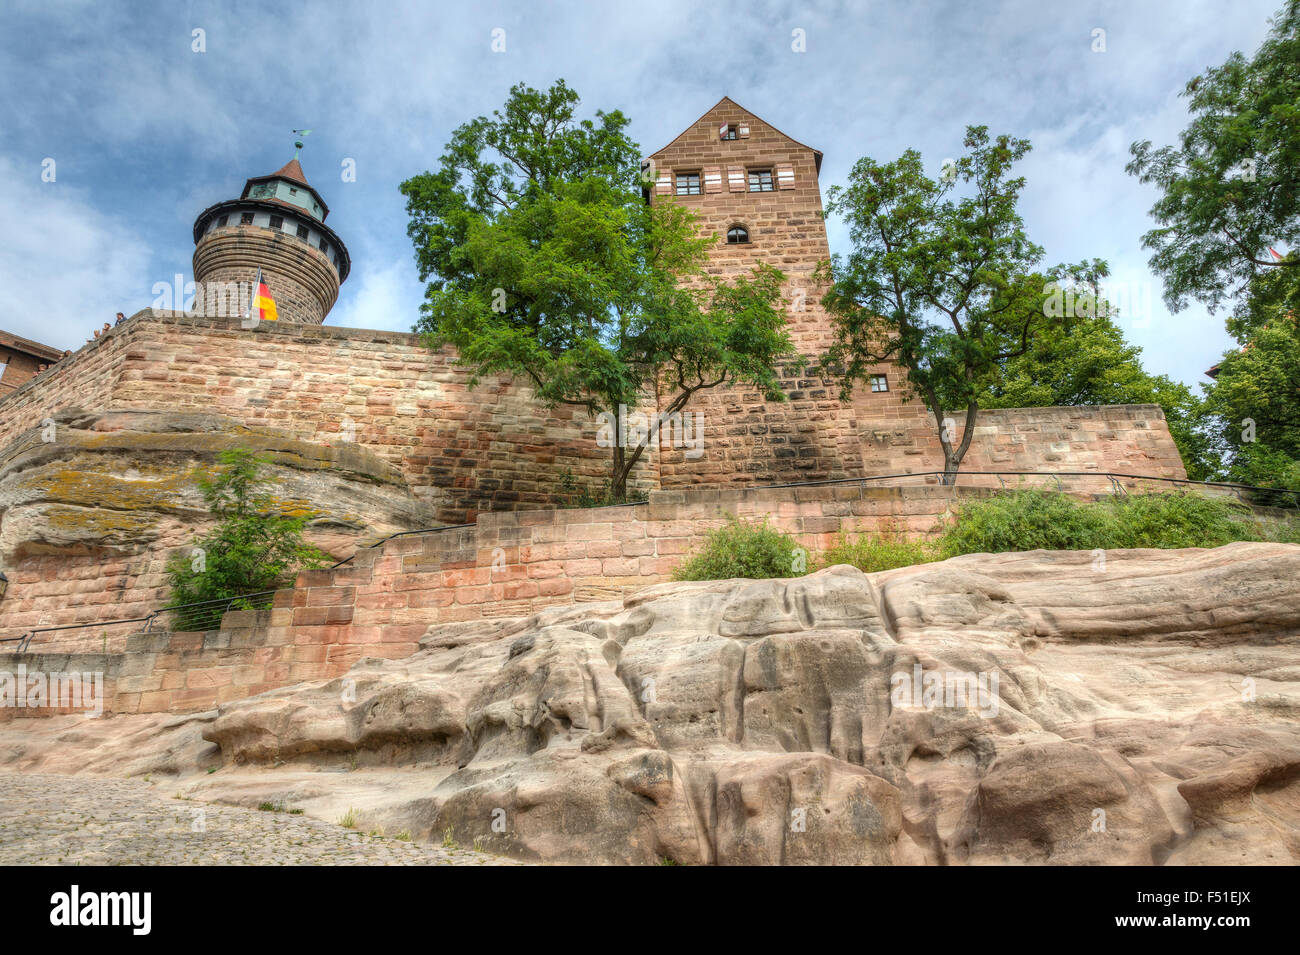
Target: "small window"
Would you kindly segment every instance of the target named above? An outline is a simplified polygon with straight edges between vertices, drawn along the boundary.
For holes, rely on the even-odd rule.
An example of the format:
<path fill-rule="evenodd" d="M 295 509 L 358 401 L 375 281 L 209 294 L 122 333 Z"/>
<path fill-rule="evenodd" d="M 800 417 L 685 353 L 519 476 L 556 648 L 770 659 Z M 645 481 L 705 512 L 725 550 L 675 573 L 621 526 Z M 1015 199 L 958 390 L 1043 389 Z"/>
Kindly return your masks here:
<path fill-rule="evenodd" d="M 283 221 L 283 217 L 278 215 L 270 215 L 270 228 L 277 231 L 282 229 Z"/>
<path fill-rule="evenodd" d="M 886 392 L 889 390 L 888 385 L 887 376 L 883 374 L 874 374 L 870 376 L 870 388 L 873 393 Z"/>
<path fill-rule="evenodd" d="M 296 234 L 298 238 L 304 241 L 308 239 L 309 231 L 306 226 L 298 225 L 297 227 Z"/>
<path fill-rule="evenodd" d="M 293 195 L 297 195 L 298 190 L 294 187 L 290 187 L 289 192 L 291 196 Z"/>
<path fill-rule="evenodd" d="M 329 250 L 329 246 L 327 242 L 323 236 L 319 239 L 319 247 L 322 253 L 328 256 Z"/>
<path fill-rule="evenodd" d="M 341 269 L 341 263 L 339 254 L 335 253 L 333 257 L 333 263 L 336 269 L 336 270 Z"/>
<path fill-rule="evenodd" d="M 699 172 L 693 173 L 679 173 L 676 177 L 676 194 L 680 196 L 683 195 L 699 195 L 701 192 L 701 178 Z"/>
<path fill-rule="evenodd" d="M 217 220 L 216 225 L 218 228 L 226 226 L 228 221 L 229 215 L 221 215 Z"/>
<path fill-rule="evenodd" d="M 250 212 L 241 213 L 240 223 L 244 225 L 251 225 L 253 222 L 254 214 Z"/>
<path fill-rule="evenodd" d="M 749 243 L 749 235 L 747 229 L 742 226 L 734 226 L 728 230 L 726 240 L 728 244 L 744 244 Z"/>
<path fill-rule="evenodd" d="M 772 171 L 769 169 L 751 170 L 748 175 L 749 187 L 749 192 L 768 192 L 774 190 Z"/>
<path fill-rule="evenodd" d="M 720 138 L 725 141 L 736 140 L 738 137 L 738 127 L 733 124 L 725 124 L 720 131 Z"/>

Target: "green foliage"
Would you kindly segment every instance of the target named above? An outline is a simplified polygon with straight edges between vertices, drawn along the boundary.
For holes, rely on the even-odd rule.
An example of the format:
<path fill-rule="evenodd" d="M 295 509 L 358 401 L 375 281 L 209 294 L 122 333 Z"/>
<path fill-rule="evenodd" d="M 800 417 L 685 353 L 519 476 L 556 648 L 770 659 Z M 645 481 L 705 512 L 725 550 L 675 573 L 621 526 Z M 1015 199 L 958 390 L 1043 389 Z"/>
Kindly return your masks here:
<path fill-rule="evenodd" d="M 676 569 L 673 579 L 684 581 L 715 580 L 738 578 L 759 579 L 803 576 L 807 569 L 807 555 L 794 538 L 769 526 L 766 520 L 756 524 L 730 517 L 726 525 L 709 532 L 703 545 Z"/>
<path fill-rule="evenodd" d="M 1239 540 L 1285 540 L 1296 533 L 1296 524 L 1261 524 L 1240 504 L 1195 493 L 1171 493 L 1134 495 L 1086 503 L 1059 493 L 1040 491 L 1017 491 L 963 504 L 943 535 L 939 547 L 944 558 L 971 553 L 995 553 L 1041 549 L 1074 550 L 1144 548 L 1216 547 Z"/>
<path fill-rule="evenodd" d="M 1157 404 L 1163 409 L 1171 434 L 1179 450 L 1190 478 L 1203 481 L 1219 474 L 1220 463 L 1213 436 L 1206 432 L 1204 404 L 1186 385 L 1162 375 L 1150 375 L 1140 364 L 1141 348 L 1126 342 L 1107 305 L 1100 316 L 1069 318 L 1044 328 L 1022 355 L 1009 359 L 999 370 L 996 378 L 979 401 L 982 408 L 1003 408 L 1122 404 Z"/>
<path fill-rule="evenodd" d="M 269 493 L 261 470 L 269 459 L 255 456 L 251 451 L 240 449 L 221 452 L 216 472 L 198 477 L 198 484 L 216 525 L 193 545 L 202 553 L 197 560 L 189 549 L 175 553 L 167 563 L 173 605 L 228 598 L 274 589 L 289 584 L 299 571 L 327 564 L 331 556 L 302 539 L 303 528 L 314 512 L 286 514 Z"/>
<path fill-rule="evenodd" d="M 1274 488 L 1287 489 L 1292 492 L 1300 491 L 1300 462 L 1283 452 L 1256 443 L 1244 445 L 1238 450 L 1233 459 L 1229 476 L 1232 481 L 1258 488 Z M 1263 491 L 1252 491 L 1252 502 L 1260 505 L 1290 507 L 1300 506 L 1300 494 Z"/>
<path fill-rule="evenodd" d="M 979 405 L 1005 362 L 1028 351 L 1029 344 L 1049 322 L 1044 306 L 1048 282 L 1066 278 L 1090 280 L 1107 273 L 1100 261 L 1036 272 L 1043 250 L 1028 239 L 1016 205 L 1026 180 L 1009 176 L 1011 167 L 1031 149 L 1028 141 L 1004 135 L 991 139 L 983 126 L 966 128 L 965 154 L 936 181 L 925 174 L 920 154 L 910 148 L 897 161 L 881 164 L 867 157 L 855 163 L 847 187 L 830 189 L 827 214 L 840 214 L 848 224 L 854 250 L 846 257 L 835 256 L 819 277 L 832 283 L 822 302 L 832 317 L 835 339 L 824 360 L 825 367 L 842 372 L 846 392 L 888 360 L 897 361 L 937 422 L 948 476 L 956 473 L 972 438 Z M 954 447 L 955 430 L 942 426 L 949 410 L 966 412 L 962 440 Z"/>
<path fill-rule="evenodd" d="M 840 564 L 848 564 L 868 573 L 925 563 L 939 559 L 938 549 L 929 541 L 909 539 L 900 535 L 890 534 L 875 536 L 865 534 L 852 537 L 847 534 L 841 534 L 836 543 L 821 555 L 820 567 L 824 568 Z"/>
<path fill-rule="evenodd" d="M 1294 252 L 1279 264 L 1267 250 L 1274 245 L 1300 245 L 1300 183 L 1295 172 L 1300 166 L 1300 0 L 1288 0 L 1274 18 L 1268 38 L 1250 59 L 1236 51 L 1219 67 L 1210 68 L 1188 82 L 1182 94 L 1188 98 L 1191 118 L 1177 145 L 1154 148 L 1149 140 L 1132 144 L 1128 171 L 1144 182 L 1156 183 L 1162 194 L 1150 211 L 1158 226 L 1143 237 L 1144 246 L 1152 250 L 1151 268 L 1165 278 L 1165 299 L 1172 311 L 1181 309 L 1194 297 L 1213 310 L 1226 301 L 1238 302 L 1261 271 L 1294 271 L 1300 263 Z"/>
<path fill-rule="evenodd" d="M 1220 419 L 1222 440 L 1230 449 L 1238 450 L 1256 441 L 1293 459 L 1300 459 L 1300 325 L 1293 316 L 1277 316 L 1272 321 L 1250 328 L 1244 348 L 1225 356 L 1220 363 L 1217 379 L 1207 388 L 1206 407 Z M 1254 434 L 1250 433 L 1247 420 L 1254 422 Z"/>
<path fill-rule="evenodd" d="M 794 356 L 780 301 L 784 275 L 768 265 L 726 282 L 704 272 L 708 244 L 717 238 L 699 235 L 695 216 L 677 203 L 645 203 L 638 147 L 624 134 L 628 121 L 619 111 L 597 113 L 595 120 L 575 120 L 578 96 L 560 80 L 545 93 L 517 84 L 502 110 L 470 121 L 454 131 L 437 171 L 420 174 L 402 183 L 420 275 L 428 284 L 418 328 L 432 347 L 451 345 L 475 377 L 502 373 L 527 381 L 546 405 L 575 404 L 594 414 L 636 407 L 641 396 L 657 390 L 665 415 L 681 411 L 697 391 L 729 383 L 749 383 L 780 401 L 778 362 Z M 611 496 L 622 501 L 628 475 L 648 444 L 616 435 L 611 442 Z"/>

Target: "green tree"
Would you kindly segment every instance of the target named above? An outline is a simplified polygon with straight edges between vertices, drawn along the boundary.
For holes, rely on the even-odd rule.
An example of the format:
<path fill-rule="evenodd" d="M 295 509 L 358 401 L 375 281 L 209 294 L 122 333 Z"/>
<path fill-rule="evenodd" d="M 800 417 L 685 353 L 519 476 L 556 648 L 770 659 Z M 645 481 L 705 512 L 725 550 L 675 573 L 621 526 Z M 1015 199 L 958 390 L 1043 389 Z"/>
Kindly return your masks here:
<path fill-rule="evenodd" d="M 1233 480 L 1261 486 L 1291 486 L 1297 472 L 1295 465 L 1300 459 L 1300 325 L 1294 312 L 1275 314 L 1271 322 L 1258 319 L 1238 326 L 1244 340 L 1240 350 L 1226 354 L 1219 364 L 1216 380 L 1206 390 L 1206 409 L 1217 419 L 1220 438 L 1232 457 L 1229 473 Z"/>
<path fill-rule="evenodd" d="M 1157 184 L 1162 194 L 1150 211 L 1158 226 L 1143 237 L 1144 246 L 1152 250 L 1151 268 L 1165 278 L 1165 299 L 1172 311 L 1182 309 L 1190 298 L 1200 299 L 1213 311 L 1227 300 L 1240 305 L 1257 275 L 1272 270 L 1295 270 L 1300 261 L 1293 253 L 1279 262 L 1268 250 L 1280 244 L 1295 246 L 1300 235 L 1300 0 L 1289 0 L 1273 19 L 1268 37 L 1251 59 L 1236 51 L 1224 63 L 1191 79 L 1184 89 L 1192 119 L 1175 146 L 1153 147 L 1150 141 L 1134 142 L 1127 170 L 1143 182 Z"/>
<path fill-rule="evenodd" d="M 331 561 L 330 555 L 302 539 L 303 528 L 314 512 L 285 513 L 266 489 L 269 482 L 260 471 L 270 460 L 243 449 L 221 451 L 216 472 L 199 476 L 197 482 L 216 525 L 195 542 L 194 549 L 175 553 L 166 565 L 173 605 L 234 597 L 278 588 L 291 582 L 300 570 L 318 567 Z"/>
<path fill-rule="evenodd" d="M 612 500 L 625 500 L 627 479 L 651 438 L 625 434 L 619 406 L 631 408 L 652 392 L 663 397 L 662 415 L 680 413 L 699 390 L 744 382 L 781 401 L 776 364 L 794 356 L 780 301 L 784 275 L 769 266 L 728 282 L 708 276 L 703 269 L 709 237 L 700 235 L 695 217 L 676 203 L 648 204 L 643 197 L 644 176 L 637 147 L 625 134 L 627 119 L 619 112 L 597 112 L 594 120 L 575 120 L 578 96 L 560 80 L 544 93 L 520 84 L 513 88 L 503 109 L 468 122 L 453 133 L 437 171 L 420 174 L 402 183 L 419 270 L 428 287 L 417 327 L 431 347 L 454 346 L 459 362 L 472 369 L 472 384 L 486 374 L 504 374 L 527 380 L 545 405 L 576 405 L 614 420 L 609 483 Z"/>
<path fill-rule="evenodd" d="M 1141 366 L 1141 348 L 1126 342 L 1106 303 L 1102 302 L 1095 317 L 1077 316 L 1046 326 L 1023 354 L 1006 361 L 980 403 L 983 408 L 1001 408 L 1119 404 L 1157 404 L 1163 409 L 1172 436 L 1192 480 L 1203 480 L 1218 475 L 1220 466 L 1213 436 L 1207 432 L 1203 403 L 1187 385 L 1162 375 L 1151 375 Z"/>
<path fill-rule="evenodd" d="M 1030 150 L 1028 141 L 1004 135 L 991 139 L 983 126 L 966 128 L 965 153 L 936 180 L 925 175 L 919 153 L 912 149 L 886 165 L 864 157 L 853 167 L 847 187 L 830 190 L 827 214 L 842 214 L 849 227 L 853 250 L 846 258 L 835 256 L 821 275 L 831 286 L 822 302 L 832 317 L 835 337 L 824 364 L 842 376 L 845 395 L 881 361 L 895 360 L 905 369 L 909 383 L 934 417 L 944 455 L 945 483 L 953 482 L 972 438 L 980 404 L 1004 363 L 1025 353 L 1049 320 L 1043 308 L 1049 282 L 1068 279 L 1095 282 L 1106 270 L 1100 261 L 1036 272 L 1043 250 L 1028 240 L 1016 205 L 1025 179 L 1010 177 L 1010 167 Z M 961 409 L 965 412 L 962 439 L 955 442 L 956 426 L 945 414 Z"/>

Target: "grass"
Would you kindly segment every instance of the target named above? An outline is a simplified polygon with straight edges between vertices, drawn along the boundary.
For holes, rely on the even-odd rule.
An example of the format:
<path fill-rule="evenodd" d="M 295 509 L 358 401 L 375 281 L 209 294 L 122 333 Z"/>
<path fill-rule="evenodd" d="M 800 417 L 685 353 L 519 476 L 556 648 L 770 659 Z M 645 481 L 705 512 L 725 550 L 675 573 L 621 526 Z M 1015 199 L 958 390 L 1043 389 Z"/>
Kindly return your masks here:
<path fill-rule="evenodd" d="M 822 553 L 819 566 L 823 568 L 840 564 L 851 565 L 866 573 L 870 573 L 931 562 L 940 559 L 937 546 L 930 541 L 909 539 L 896 534 L 873 535 L 863 534 L 855 537 L 842 533 L 834 545 Z"/>
<path fill-rule="evenodd" d="M 459 849 L 460 847 L 454 836 L 454 829 L 449 826 L 444 833 L 442 843 L 442 847 L 446 849 Z"/>
<path fill-rule="evenodd" d="M 356 828 L 359 817 L 359 811 L 354 808 L 349 808 L 340 818 L 337 823 L 344 828 L 351 829 Z"/>

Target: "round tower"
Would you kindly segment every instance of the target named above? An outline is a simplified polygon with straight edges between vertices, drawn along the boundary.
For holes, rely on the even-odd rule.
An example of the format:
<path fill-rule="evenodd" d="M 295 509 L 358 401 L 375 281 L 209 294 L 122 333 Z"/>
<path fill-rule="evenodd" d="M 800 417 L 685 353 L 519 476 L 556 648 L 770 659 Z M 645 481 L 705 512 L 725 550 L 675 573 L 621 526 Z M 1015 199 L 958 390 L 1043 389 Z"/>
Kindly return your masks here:
<path fill-rule="evenodd" d="M 259 268 L 274 298 L 279 320 L 308 324 L 321 324 L 337 299 L 339 288 L 350 272 L 350 257 L 343 242 L 325 222 L 329 209 L 317 191 L 308 184 L 296 155 L 276 173 L 248 179 L 239 198 L 211 205 L 198 216 L 194 226 L 193 272 L 202 300 L 194 309 L 208 315 L 240 316 L 247 307 L 250 290 Z"/>

